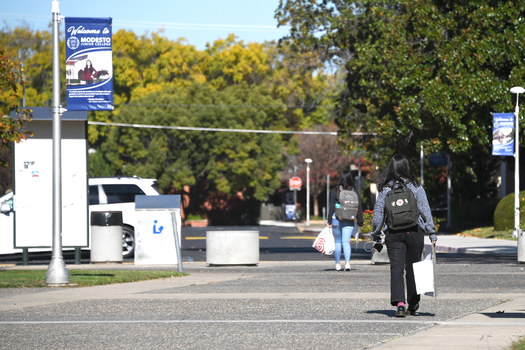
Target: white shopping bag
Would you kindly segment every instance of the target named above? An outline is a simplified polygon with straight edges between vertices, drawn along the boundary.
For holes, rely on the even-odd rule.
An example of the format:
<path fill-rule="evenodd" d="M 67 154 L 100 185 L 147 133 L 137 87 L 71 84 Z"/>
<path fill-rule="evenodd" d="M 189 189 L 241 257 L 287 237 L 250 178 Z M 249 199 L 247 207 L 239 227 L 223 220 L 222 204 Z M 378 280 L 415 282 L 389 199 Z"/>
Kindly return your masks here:
<path fill-rule="evenodd" d="M 413 269 L 416 287 L 417 294 L 427 294 L 434 295 L 435 290 L 434 287 L 434 268 L 431 254 L 428 254 L 423 261 L 413 263 Z"/>
<path fill-rule="evenodd" d="M 320 252 L 327 255 L 332 255 L 335 250 L 335 243 L 332 231 L 332 229 L 326 226 L 319 234 L 315 240 L 312 246 L 314 248 Z"/>

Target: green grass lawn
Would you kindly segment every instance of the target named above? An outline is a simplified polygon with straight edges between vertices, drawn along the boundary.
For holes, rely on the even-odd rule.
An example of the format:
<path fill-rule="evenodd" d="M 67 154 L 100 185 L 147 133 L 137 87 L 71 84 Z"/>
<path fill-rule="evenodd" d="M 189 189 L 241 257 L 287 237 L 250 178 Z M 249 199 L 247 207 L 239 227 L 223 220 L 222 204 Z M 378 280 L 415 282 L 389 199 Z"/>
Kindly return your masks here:
<path fill-rule="evenodd" d="M 462 231 L 458 233 L 458 235 L 475 237 L 486 238 L 504 239 L 511 240 L 517 240 L 516 238 L 512 238 L 512 230 L 508 231 L 495 231 L 493 227 L 478 227 L 480 228 L 475 228 Z"/>
<path fill-rule="evenodd" d="M 167 278 L 184 276 L 188 274 L 172 271 L 150 271 L 128 270 L 69 270 L 70 284 L 82 287 L 119 283 L 133 282 L 147 280 L 162 278 Z M 45 280 L 47 270 L 4 270 L 0 272 L 0 288 L 20 288 L 47 287 Z"/>
<path fill-rule="evenodd" d="M 525 350 L 525 337 L 523 338 L 522 338 L 512 344 L 510 350 Z"/>

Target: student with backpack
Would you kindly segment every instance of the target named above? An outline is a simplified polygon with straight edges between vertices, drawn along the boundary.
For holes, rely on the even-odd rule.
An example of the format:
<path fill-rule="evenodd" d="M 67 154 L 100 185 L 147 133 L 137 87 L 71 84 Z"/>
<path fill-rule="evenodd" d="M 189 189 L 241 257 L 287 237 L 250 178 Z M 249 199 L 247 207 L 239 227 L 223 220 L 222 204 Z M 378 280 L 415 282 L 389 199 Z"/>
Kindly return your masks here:
<path fill-rule="evenodd" d="M 385 237 L 384 241 L 390 261 L 391 283 L 391 305 L 397 307 L 396 317 L 404 317 L 408 314 L 413 316 L 419 308 L 420 295 L 417 295 L 412 264 L 421 260 L 422 253 L 424 246 L 424 232 L 428 233 L 432 244 L 436 244 L 437 238 L 429 204 L 425 191 L 410 169 L 410 160 L 401 154 L 396 154 L 391 158 L 387 167 L 380 176 L 377 184 L 379 193 L 376 201 L 372 223 L 373 228 L 372 233 L 375 242 L 374 247 L 378 252 L 382 249 L 381 232 L 386 223 Z M 405 287 L 404 274 L 406 270 L 406 282 L 408 309 L 405 303 Z"/>
<path fill-rule="evenodd" d="M 335 248 L 334 255 L 336 263 L 335 270 L 341 271 L 340 259 L 341 255 L 341 249 L 343 250 L 345 261 L 344 271 L 351 271 L 350 263 L 351 251 L 350 242 L 352 233 L 356 224 L 361 228 L 363 225 L 363 214 L 361 197 L 358 193 L 354 183 L 353 177 L 350 171 L 344 170 L 341 174 L 337 185 L 331 192 L 328 215 L 327 225 L 332 228 L 335 244 Z"/>

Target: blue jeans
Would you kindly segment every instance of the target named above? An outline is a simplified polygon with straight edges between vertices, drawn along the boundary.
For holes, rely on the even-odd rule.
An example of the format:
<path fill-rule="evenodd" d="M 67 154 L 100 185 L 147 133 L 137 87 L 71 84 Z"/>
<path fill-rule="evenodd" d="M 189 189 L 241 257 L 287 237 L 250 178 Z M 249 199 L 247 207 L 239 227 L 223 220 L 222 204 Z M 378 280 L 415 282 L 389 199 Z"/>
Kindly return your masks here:
<path fill-rule="evenodd" d="M 354 227 L 355 221 L 340 221 L 336 218 L 332 218 L 332 229 L 334 237 L 335 245 L 335 249 L 334 256 L 337 264 L 340 262 L 341 250 L 344 252 L 345 262 L 349 262 L 351 255 L 351 250 L 350 241 Z"/>

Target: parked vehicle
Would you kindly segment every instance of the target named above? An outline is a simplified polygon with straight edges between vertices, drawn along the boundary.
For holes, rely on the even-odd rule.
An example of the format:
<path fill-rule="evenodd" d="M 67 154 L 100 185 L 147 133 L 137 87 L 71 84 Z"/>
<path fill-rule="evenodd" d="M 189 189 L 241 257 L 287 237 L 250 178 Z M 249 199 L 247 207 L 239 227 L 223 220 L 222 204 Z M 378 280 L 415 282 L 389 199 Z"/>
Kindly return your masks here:
<path fill-rule="evenodd" d="M 91 217 L 91 211 L 121 211 L 123 219 L 123 254 L 124 258 L 133 257 L 135 248 L 135 238 L 134 229 L 137 224 L 135 212 L 135 195 L 159 195 L 158 191 L 155 187 L 155 179 L 144 179 L 137 177 L 103 177 L 99 178 L 89 178 L 89 212 Z"/>
<path fill-rule="evenodd" d="M 135 248 L 135 238 L 134 229 L 138 223 L 136 219 L 135 210 L 135 195 L 144 195 L 155 196 L 160 194 L 155 186 L 156 179 L 145 179 L 134 176 L 130 177 L 119 176 L 117 177 L 109 177 L 91 178 L 88 180 L 89 188 L 89 218 L 92 211 L 121 211 L 123 220 L 123 233 L 122 237 L 123 253 L 124 258 L 128 258 L 133 257 Z M 21 252 L 21 249 L 13 249 L 13 193 L 11 192 L 0 198 L 0 254 L 7 254 Z M 37 249 L 40 251 L 44 249 Z"/>
<path fill-rule="evenodd" d="M 13 205 L 13 194 L 14 193 L 10 192 L 0 198 L 0 254 L 9 254 L 14 252 L 13 247 L 13 230 L 14 226 Z"/>

